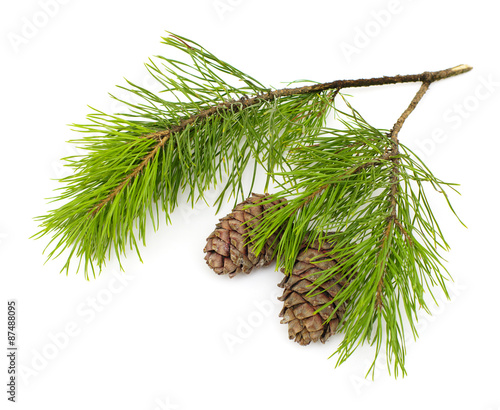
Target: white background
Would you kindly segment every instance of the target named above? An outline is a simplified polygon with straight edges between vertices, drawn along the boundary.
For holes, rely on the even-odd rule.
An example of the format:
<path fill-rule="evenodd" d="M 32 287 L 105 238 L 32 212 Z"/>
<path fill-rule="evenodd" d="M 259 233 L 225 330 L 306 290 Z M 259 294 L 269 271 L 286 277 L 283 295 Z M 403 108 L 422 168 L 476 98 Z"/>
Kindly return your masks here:
<path fill-rule="evenodd" d="M 500 86 L 498 8 L 493 0 L 468 2 L 423 0 L 334 2 L 330 1 L 197 0 L 193 1 L 66 0 L 47 11 L 43 1 L 23 0 L 0 5 L 1 48 L 0 274 L 1 285 L 0 346 L 6 346 L 6 299 L 18 299 L 19 378 L 18 409 L 253 409 L 257 408 L 398 409 L 500 409 L 499 304 L 498 176 Z M 120 275 L 113 261 L 97 280 L 85 281 L 83 274 L 60 275 L 63 259 L 44 264 L 42 251 L 47 241 L 28 239 L 38 229 L 32 218 L 50 209 L 45 200 L 59 184 L 52 180 L 67 175 L 58 159 L 74 152 L 65 141 L 76 136 L 66 124 L 86 122 L 87 104 L 111 113 L 116 107 L 107 95 L 124 77 L 147 85 L 143 63 L 152 55 L 169 53 L 159 42 L 166 29 L 199 42 L 215 54 L 270 86 L 301 78 L 323 81 L 439 70 L 463 63 L 475 66 L 470 73 L 434 84 L 400 132 L 400 139 L 418 152 L 440 178 L 460 183 L 462 196 L 452 196 L 453 203 L 469 229 L 463 228 L 439 202 L 435 208 L 452 248 L 447 265 L 456 282 L 450 284 L 451 301 L 440 299 L 432 317 L 422 315 L 419 340 L 408 342 L 407 377 L 397 380 L 388 375 L 383 360 L 378 365 L 375 382 L 363 378 L 373 351 L 363 348 L 337 370 L 329 357 L 341 339 L 339 335 L 324 345 L 302 347 L 288 340 L 286 326 L 279 324 L 278 282 L 282 275 L 271 268 L 233 279 L 215 276 L 204 263 L 202 248 L 217 219 L 231 209 L 230 203 L 216 216 L 213 209 L 200 205 L 193 210 L 183 203 L 173 215 L 173 223 L 149 234 L 147 247 L 142 249 L 143 264 L 131 253 L 125 263 L 125 273 Z M 356 107 L 374 126 L 390 128 L 419 87 L 413 84 L 350 91 Z M 8 408 L 6 352 L 0 361 L 0 408 Z M 231 335 L 240 339 L 234 345 L 226 342 Z"/>

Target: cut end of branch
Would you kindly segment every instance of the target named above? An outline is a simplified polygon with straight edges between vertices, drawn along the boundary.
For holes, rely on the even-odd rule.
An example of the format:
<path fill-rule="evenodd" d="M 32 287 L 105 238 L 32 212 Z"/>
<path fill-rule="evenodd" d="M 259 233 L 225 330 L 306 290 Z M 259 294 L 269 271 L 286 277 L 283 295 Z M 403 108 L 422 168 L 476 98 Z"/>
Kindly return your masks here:
<path fill-rule="evenodd" d="M 429 73 L 430 75 L 428 79 L 429 82 L 431 82 L 446 78 L 447 78 L 465 73 L 471 71 L 473 67 L 465 64 L 462 64 L 445 70 L 443 70 Z"/>
<path fill-rule="evenodd" d="M 474 68 L 473 67 L 465 64 L 462 64 L 455 67 L 451 68 L 451 70 L 453 73 L 460 74 L 470 71 Z"/>

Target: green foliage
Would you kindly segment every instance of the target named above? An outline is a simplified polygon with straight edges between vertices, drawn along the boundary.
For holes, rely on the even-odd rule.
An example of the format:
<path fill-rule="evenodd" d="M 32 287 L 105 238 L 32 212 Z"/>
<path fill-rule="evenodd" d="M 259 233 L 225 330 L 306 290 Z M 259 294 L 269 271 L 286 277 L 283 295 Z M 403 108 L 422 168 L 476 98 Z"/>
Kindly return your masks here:
<path fill-rule="evenodd" d="M 404 364 L 405 350 L 404 323 L 408 324 L 413 334 L 417 337 L 416 324 L 419 308 L 429 312 L 424 296 L 425 291 L 432 297 L 432 288 L 437 285 L 448 295 L 445 284 L 446 274 L 439 251 L 449 249 L 431 209 L 424 188 L 425 184 L 441 193 L 448 202 L 445 188 L 454 186 L 435 178 L 424 164 L 405 146 L 400 145 L 401 154 L 391 155 L 393 144 L 388 132 L 371 127 L 346 101 L 349 112 L 338 111 L 344 129 L 324 128 L 320 134 L 305 141 L 290 153 L 288 160 L 291 170 L 280 174 L 286 181 L 282 190 L 272 196 L 288 198 L 288 206 L 265 216 L 253 241 L 259 250 L 271 234 L 284 227 L 277 253 L 278 264 L 284 267 L 286 272 L 291 272 L 301 245 L 307 236 L 309 244 L 316 240 L 333 242 L 337 244 L 325 257 L 339 261 L 333 268 L 323 271 L 309 292 L 314 295 L 319 285 L 335 278 L 347 279 L 350 283 L 330 302 L 338 306 L 345 303 L 347 308 L 340 330 L 345 335 L 337 350 L 338 364 L 343 363 L 361 343 L 368 342 L 375 346 L 375 357 L 369 372 L 375 370 L 374 366 L 385 338 L 388 367 L 393 366 L 394 374 L 406 373 Z M 398 189 L 393 199 L 393 183 Z M 396 171 L 396 183 L 392 178 Z"/>
<path fill-rule="evenodd" d="M 163 211 L 167 223 L 177 204 L 179 194 L 186 190 L 191 204 L 203 199 L 207 190 L 224 181 L 221 193 L 214 204 L 220 206 L 227 198 L 243 199 L 253 190 L 241 182 L 245 168 L 262 166 L 269 174 L 265 189 L 274 184 L 281 190 L 273 196 L 287 198 L 288 206 L 267 215 L 253 238 L 258 249 L 278 229 L 284 229 L 277 251 L 278 264 L 290 273 L 306 233 L 309 241 L 334 241 L 336 245 L 330 255 L 339 263 L 321 274 L 310 291 L 339 274 L 349 282 L 331 303 L 348 305 L 341 328 L 345 335 L 336 352 L 339 364 L 345 361 L 361 343 L 375 344 L 375 359 L 386 341 L 387 364 L 393 366 L 394 374 L 405 373 L 404 323 L 416 337 L 416 322 L 419 309 L 429 310 L 423 295 L 437 285 L 447 294 L 440 250 L 449 249 L 423 190 L 426 185 L 446 196 L 445 189 L 453 186 L 435 178 L 419 158 L 403 145 L 396 146 L 389 131 L 371 127 L 334 87 L 294 92 L 276 93 L 188 39 L 171 35 L 162 41 L 181 56 L 180 60 L 158 56 L 146 63 L 147 71 L 163 89 L 158 94 L 130 82 L 123 89 L 140 102 L 120 101 L 128 106 L 129 112 L 111 115 L 95 109 L 88 117 L 89 124 L 73 126 L 84 136 L 72 141 L 86 154 L 64 158 L 73 175 L 62 179 L 59 195 L 51 200 L 60 206 L 38 218 L 41 230 L 34 237 L 50 236 L 48 259 L 64 254 L 69 257 L 62 269 L 68 273 L 71 261 L 76 259 L 87 278 L 90 272 L 95 277 L 113 254 L 119 261 L 128 249 L 134 249 L 140 257 L 140 242 L 145 243 L 147 222 L 151 219 L 156 230 Z M 332 110 L 341 123 L 338 129 L 325 127 L 326 119 Z M 340 110 L 334 100 L 344 101 L 345 108 Z"/>
<path fill-rule="evenodd" d="M 90 271 L 95 276 L 113 253 L 119 260 L 128 248 L 136 250 L 140 257 L 138 242 L 145 242 L 147 219 L 152 218 L 156 230 L 159 222 L 159 210 L 163 211 L 167 222 L 170 214 L 176 206 L 179 193 L 187 189 L 192 203 L 203 199 L 203 193 L 225 178 L 225 185 L 217 202 L 220 206 L 226 197 L 245 198 L 253 187 L 243 187 L 241 180 L 243 170 L 250 165 L 255 169 L 259 163 L 271 172 L 285 166 L 285 151 L 298 140 L 315 132 L 323 124 L 328 113 L 329 99 L 321 93 L 298 95 L 267 101 L 265 99 L 243 109 L 239 109 L 248 93 L 260 95 L 269 92 L 258 81 L 222 61 L 194 42 L 174 35 L 162 39 L 165 44 L 181 52 L 187 62 L 158 56 L 145 65 L 148 71 L 162 87 L 161 97 L 131 82 L 125 90 L 135 95 L 142 102 L 136 103 L 120 100 L 130 108 L 130 112 L 110 115 L 96 109 L 88 116 L 89 124 L 73 126 L 76 130 L 85 133 L 84 137 L 72 141 L 87 154 L 65 158 L 66 163 L 72 170 L 72 175 L 62 179 L 61 194 L 52 201 L 63 201 L 62 205 L 39 218 L 41 229 L 35 237 L 50 235 L 48 259 L 54 258 L 66 251 L 69 256 L 63 268 L 68 273 L 71 260 L 77 259 L 87 276 Z M 197 119 L 181 130 L 164 137 L 163 132 L 206 110 L 233 100 L 238 101 L 229 109 L 220 109 L 213 115 Z M 107 201 L 114 191 L 117 195 Z"/>

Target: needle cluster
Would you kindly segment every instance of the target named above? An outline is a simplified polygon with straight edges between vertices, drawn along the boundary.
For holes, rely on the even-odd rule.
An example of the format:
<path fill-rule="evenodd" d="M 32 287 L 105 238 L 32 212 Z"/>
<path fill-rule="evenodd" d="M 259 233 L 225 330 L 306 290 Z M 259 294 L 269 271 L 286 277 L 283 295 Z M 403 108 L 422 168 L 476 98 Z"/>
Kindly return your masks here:
<path fill-rule="evenodd" d="M 380 130 L 371 126 L 345 101 L 349 111 L 336 111 L 343 127 L 339 129 L 323 128 L 320 134 L 305 140 L 288 155 L 289 171 L 278 173 L 285 181 L 280 191 L 274 194 L 274 198 L 287 198 L 288 204 L 263 218 L 254 237 L 257 248 L 263 244 L 265 239 L 278 230 L 283 230 L 277 250 L 277 262 L 290 275 L 304 240 L 311 244 L 316 241 L 336 244 L 322 259 L 329 257 L 337 262 L 315 279 L 310 294 L 317 292 L 329 281 L 349 283 L 329 302 L 320 308 L 346 305 L 347 309 L 339 329 L 345 335 L 337 350 L 339 364 L 345 361 L 361 343 L 367 342 L 375 345 L 375 360 L 379 354 L 385 339 L 388 364 L 392 364 L 395 376 L 400 370 L 404 374 L 405 341 L 404 326 L 408 326 L 416 338 L 416 323 L 420 309 L 429 312 L 424 293 L 433 298 L 433 289 L 436 285 L 447 294 L 445 282 L 448 276 L 440 252 L 448 250 L 448 245 L 433 213 L 425 189 L 438 190 L 448 202 L 447 190 L 454 189 L 453 184 L 446 183 L 437 178 L 409 148 L 399 143 L 396 151 L 390 130 Z M 330 315 L 330 319 L 337 317 L 335 308 Z M 374 370 L 375 361 L 369 370 Z"/>

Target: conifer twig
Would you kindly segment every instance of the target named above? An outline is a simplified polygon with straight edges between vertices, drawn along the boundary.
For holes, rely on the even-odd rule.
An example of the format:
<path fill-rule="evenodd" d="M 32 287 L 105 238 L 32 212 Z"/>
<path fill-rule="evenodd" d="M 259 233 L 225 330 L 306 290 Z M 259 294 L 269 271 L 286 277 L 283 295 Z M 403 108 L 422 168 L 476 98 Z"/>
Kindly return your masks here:
<path fill-rule="evenodd" d="M 391 160 L 393 164 L 391 171 L 391 183 L 390 196 L 391 212 L 388 221 L 387 229 L 383 238 L 384 243 L 387 239 L 393 224 L 396 225 L 411 246 L 412 242 L 411 238 L 400 222 L 397 217 L 397 200 L 399 180 L 399 144 L 398 135 L 405 121 L 416 107 L 430 86 L 430 82 L 425 80 L 407 108 L 399 118 L 388 135 L 391 139 L 392 143 L 391 154 Z M 384 275 L 381 276 L 377 288 L 377 309 L 381 310 L 383 306 L 382 297 Z M 383 248 L 383 243 L 381 247 Z"/>
<path fill-rule="evenodd" d="M 338 365 L 346 361 L 361 343 L 367 342 L 375 347 L 375 358 L 367 373 L 374 372 L 376 360 L 385 341 L 387 362 L 390 372 L 392 364 L 396 378 L 400 371 L 405 375 L 405 357 L 404 316 L 412 333 L 417 338 L 416 322 L 419 310 L 429 311 L 423 294 L 434 298 L 432 287 L 439 286 L 448 295 L 445 283 L 447 271 L 439 251 L 450 249 L 431 209 L 424 187 L 425 183 L 440 192 L 454 213 L 444 189 L 456 185 L 439 180 L 409 148 L 399 142 L 399 132 L 433 81 L 441 76 L 424 75 L 421 86 L 409 105 L 390 130 L 380 130 L 369 125 L 343 96 L 348 112 L 335 108 L 345 129 L 325 128 L 323 134 L 306 139 L 300 147 L 290 151 L 289 171 L 277 174 L 285 177 L 286 183 L 282 191 L 275 194 L 276 198 L 287 197 L 287 207 L 277 211 L 261 222 L 254 237 L 255 247 L 261 247 L 269 236 L 285 225 L 277 251 L 277 261 L 286 273 L 291 273 L 303 240 L 336 243 L 326 257 L 337 261 L 336 265 L 322 271 L 312 284 L 310 294 L 319 291 L 323 284 L 340 277 L 350 283 L 321 308 L 346 305 L 346 312 L 339 329 L 345 335 L 336 351 Z M 447 71 L 454 73 L 463 70 L 462 65 L 458 69 Z"/>
<path fill-rule="evenodd" d="M 362 342 L 375 345 L 375 360 L 381 350 L 385 331 L 387 363 L 405 375 L 405 342 L 403 317 L 407 318 L 412 333 L 417 336 L 416 322 L 419 309 L 429 311 L 423 294 L 433 297 L 432 288 L 437 285 L 447 294 L 441 251 L 449 248 L 425 194 L 424 184 L 442 193 L 452 211 L 445 189 L 455 185 L 436 178 L 424 163 L 397 138 L 401 128 L 433 82 L 470 71 L 472 67 L 464 65 L 433 72 L 366 79 L 344 80 L 273 90 L 214 55 L 195 42 L 172 34 L 162 41 L 186 57 L 183 61 L 157 55 L 146 64 L 147 71 L 162 86 L 159 94 L 132 83 L 122 88 L 138 99 L 135 103 L 114 98 L 127 106 L 129 113 L 109 114 L 95 110 L 88 116 L 89 124 L 74 125 L 76 130 L 89 134 L 73 141 L 86 151 L 83 155 L 65 158 L 73 174 L 60 180 L 65 185 L 53 200 L 63 204 L 38 218 L 41 230 L 33 237 L 50 236 L 48 260 L 67 252 L 67 260 L 63 268 L 68 273 L 71 260 L 78 259 L 87 279 L 89 271 L 95 276 L 114 254 L 119 264 L 128 249 L 135 249 L 140 259 L 139 242 L 145 245 L 148 222 L 158 229 L 160 207 L 168 223 L 181 193 L 186 191 L 192 204 L 204 197 L 204 193 L 221 183 L 225 186 L 215 202 L 220 207 L 229 194 L 236 199 L 252 189 L 259 165 L 267 172 L 266 190 L 271 180 L 283 189 L 273 197 L 287 199 L 287 205 L 265 215 L 252 237 L 257 253 L 279 229 L 280 235 L 276 256 L 277 264 L 291 272 L 304 239 L 336 243 L 325 256 L 337 260 L 337 264 L 321 272 L 312 285 L 314 289 L 340 275 L 347 284 L 330 303 L 347 306 L 341 325 L 344 337 L 336 352 L 339 364 L 345 361 Z M 412 101 L 390 130 L 382 130 L 370 125 L 339 91 L 344 89 L 411 82 L 423 83 Z M 326 127 L 326 120 L 331 111 L 335 112 L 341 128 Z M 243 174 L 253 162 L 253 177 L 250 188 L 243 183 Z"/>
<path fill-rule="evenodd" d="M 367 79 L 345 80 L 339 80 L 331 82 L 293 88 L 286 88 L 272 91 L 249 98 L 245 96 L 239 99 L 222 103 L 193 115 L 167 130 L 160 131 L 143 136 L 158 140 L 158 142 L 144 158 L 138 166 L 132 170 L 114 190 L 91 210 L 91 214 L 95 215 L 100 209 L 113 200 L 120 191 L 148 164 L 158 151 L 165 144 L 172 134 L 183 131 L 188 126 L 198 121 L 202 121 L 224 110 L 238 111 L 257 104 L 283 97 L 316 93 L 328 90 L 334 90 L 334 97 L 342 89 L 346 88 L 365 87 L 381 85 L 416 82 L 422 82 L 428 86 L 432 82 L 458 75 L 469 71 L 473 68 L 463 64 L 452 68 L 431 72 L 425 72 L 418 74 L 387 76 Z M 414 108 L 408 108 L 396 124 L 392 134 L 396 137 L 404 121 Z"/>

